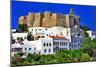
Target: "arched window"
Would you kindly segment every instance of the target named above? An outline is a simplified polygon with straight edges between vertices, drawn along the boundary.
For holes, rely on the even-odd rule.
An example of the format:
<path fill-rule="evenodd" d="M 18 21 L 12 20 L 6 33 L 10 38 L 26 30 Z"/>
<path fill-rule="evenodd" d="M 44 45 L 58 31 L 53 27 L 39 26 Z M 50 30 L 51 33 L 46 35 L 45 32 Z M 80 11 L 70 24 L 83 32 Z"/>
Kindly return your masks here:
<path fill-rule="evenodd" d="M 32 48 L 29 48 L 30 51 Z"/>
<path fill-rule="evenodd" d="M 51 43 L 48 44 L 51 46 Z"/>
<path fill-rule="evenodd" d="M 48 47 L 48 42 L 47 45 Z"/>
<path fill-rule="evenodd" d="M 41 37 L 44 38 L 44 36 Z"/>
<path fill-rule="evenodd" d="M 40 38 L 40 36 L 37 37 Z"/>
<path fill-rule="evenodd" d="M 44 45 L 45 46 L 46 46 L 45 42 Z"/>

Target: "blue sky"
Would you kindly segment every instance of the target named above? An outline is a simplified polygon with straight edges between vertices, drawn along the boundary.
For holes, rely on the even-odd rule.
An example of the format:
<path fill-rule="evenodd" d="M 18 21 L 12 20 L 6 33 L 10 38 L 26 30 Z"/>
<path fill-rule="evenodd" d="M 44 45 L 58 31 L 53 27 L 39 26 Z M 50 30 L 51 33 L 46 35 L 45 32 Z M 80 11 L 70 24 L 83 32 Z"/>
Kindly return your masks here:
<path fill-rule="evenodd" d="M 12 1 L 12 7 L 11 5 L 12 11 L 12 17 L 11 18 L 12 22 L 11 26 L 12 24 L 12 29 L 14 29 L 18 27 L 18 19 L 21 15 L 22 16 L 28 15 L 28 12 L 34 12 L 32 13 L 37 12 L 41 12 L 48 11 L 64 14 L 68 14 L 71 7 L 72 8 L 73 8 L 75 12 L 75 14 L 80 16 L 80 21 L 81 25 L 84 25 L 89 27 L 93 30 L 97 29 L 96 28 L 96 7 L 94 6 L 80 5 L 67 4 L 63 4 L 51 3 L 45 3 L 35 2 L 31 2 L 17 1 Z"/>

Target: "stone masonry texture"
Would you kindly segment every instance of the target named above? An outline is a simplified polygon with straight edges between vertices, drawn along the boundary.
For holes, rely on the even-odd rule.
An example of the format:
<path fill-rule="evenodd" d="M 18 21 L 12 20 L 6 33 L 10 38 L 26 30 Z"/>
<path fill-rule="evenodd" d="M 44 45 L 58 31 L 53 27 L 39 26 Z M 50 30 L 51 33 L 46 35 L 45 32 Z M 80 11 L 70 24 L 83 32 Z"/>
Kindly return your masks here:
<path fill-rule="evenodd" d="M 27 16 L 21 16 L 19 19 L 19 24 L 27 24 L 29 28 L 30 27 L 45 27 L 49 28 L 50 27 L 57 26 L 67 28 L 72 28 L 76 25 L 79 26 L 80 24 L 80 17 L 76 15 L 72 14 L 64 14 L 66 15 L 54 13 L 47 11 L 43 12 L 45 13 L 35 13 L 29 12 Z"/>

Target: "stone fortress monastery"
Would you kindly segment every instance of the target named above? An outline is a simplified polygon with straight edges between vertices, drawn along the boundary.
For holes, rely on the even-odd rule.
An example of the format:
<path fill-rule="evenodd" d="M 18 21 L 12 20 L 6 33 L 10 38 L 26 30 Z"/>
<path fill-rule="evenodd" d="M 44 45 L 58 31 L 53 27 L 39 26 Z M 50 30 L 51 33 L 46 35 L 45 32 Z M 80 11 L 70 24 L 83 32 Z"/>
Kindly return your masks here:
<path fill-rule="evenodd" d="M 71 9 L 69 14 L 63 15 L 64 14 L 59 14 L 46 11 L 47 12 L 41 13 L 30 13 L 26 16 L 21 16 L 19 19 L 19 24 L 27 24 L 28 28 L 28 30 L 29 32 L 16 33 L 18 32 L 13 33 L 13 30 L 12 33 L 13 40 L 15 40 L 15 44 L 14 42 L 11 47 L 12 49 L 12 55 L 14 55 L 16 53 L 22 53 L 26 55 L 29 53 L 36 54 L 41 54 L 39 55 L 43 54 L 47 55 L 48 54 L 55 54 L 57 51 L 62 50 L 69 50 L 80 49 L 82 47 L 82 43 L 84 39 L 85 35 L 84 36 L 84 32 L 81 28 L 80 30 L 80 17 L 74 14 L 74 10 L 72 9 Z M 30 31 L 32 34 L 32 36 L 34 40 L 31 41 L 27 40 L 27 36 Z M 17 39 L 18 37 L 23 38 L 23 41 L 19 43 L 19 41 L 17 41 Z"/>
<path fill-rule="evenodd" d="M 80 17 L 75 15 L 74 16 L 74 11 L 75 10 L 71 9 L 70 14 L 64 15 L 62 14 L 52 13 L 48 11 L 46 11 L 43 13 L 34 13 L 28 12 L 30 13 L 26 16 L 21 16 L 19 19 L 19 24 L 27 24 L 29 28 L 30 27 L 44 27 L 48 28 L 56 26 L 61 27 L 68 28 L 72 28 L 75 26 L 73 25 L 78 25 L 79 28 L 80 23 L 79 25 L 80 21 Z"/>

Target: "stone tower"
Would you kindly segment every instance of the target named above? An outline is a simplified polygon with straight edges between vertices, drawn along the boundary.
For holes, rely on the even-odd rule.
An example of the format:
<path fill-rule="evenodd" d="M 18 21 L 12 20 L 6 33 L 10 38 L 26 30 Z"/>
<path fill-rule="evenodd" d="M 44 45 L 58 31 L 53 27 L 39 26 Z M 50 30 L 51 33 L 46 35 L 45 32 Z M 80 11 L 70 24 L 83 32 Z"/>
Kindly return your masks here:
<path fill-rule="evenodd" d="M 74 14 L 75 13 L 73 9 L 71 7 L 70 12 L 70 14 L 66 15 L 66 21 L 67 27 L 72 28 L 76 27 L 74 26 L 80 27 L 80 17 Z"/>

